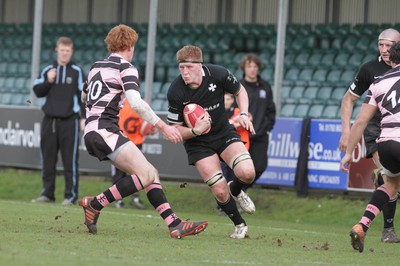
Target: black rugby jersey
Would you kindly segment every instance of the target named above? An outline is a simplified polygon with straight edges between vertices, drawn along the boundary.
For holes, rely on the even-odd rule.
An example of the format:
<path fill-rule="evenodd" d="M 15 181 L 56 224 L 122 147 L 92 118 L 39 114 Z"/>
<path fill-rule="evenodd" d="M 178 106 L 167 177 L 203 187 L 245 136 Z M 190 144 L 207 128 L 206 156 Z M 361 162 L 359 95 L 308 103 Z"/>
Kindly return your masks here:
<path fill-rule="evenodd" d="M 363 64 L 360 68 L 354 80 L 349 89 L 350 93 L 359 97 L 363 95 L 365 91 L 367 91 L 372 83 L 382 75 L 393 68 L 386 64 L 383 59 L 379 56 L 378 58 L 374 59 Z M 370 121 L 369 124 L 373 124 L 377 126 L 381 125 L 380 124 L 381 116 L 380 112 L 376 112 L 374 116 Z M 375 139 L 374 135 L 371 139 Z"/>
<path fill-rule="evenodd" d="M 349 89 L 350 89 L 351 93 L 357 96 L 362 96 L 364 92 L 368 90 L 369 86 L 380 76 L 388 71 L 392 68 L 383 61 L 381 57 L 377 58 L 367 62 L 361 66 L 354 80 Z"/>
<path fill-rule="evenodd" d="M 180 75 L 172 82 L 168 91 L 167 96 L 169 105 L 167 121 L 171 124 L 185 124 L 183 116 L 183 110 L 185 106 L 190 103 L 195 103 L 207 110 L 212 120 L 212 126 L 209 133 L 200 137 L 210 136 L 220 133 L 229 127 L 228 117 L 225 111 L 224 102 L 224 93 L 227 92 L 235 95 L 240 90 L 240 84 L 235 76 L 227 69 L 221 66 L 210 64 L 205 64 L 202 66 L 203 70 L 203 79 L 201 85 L 196 89 L 192 89 L 186 85 Z"/>

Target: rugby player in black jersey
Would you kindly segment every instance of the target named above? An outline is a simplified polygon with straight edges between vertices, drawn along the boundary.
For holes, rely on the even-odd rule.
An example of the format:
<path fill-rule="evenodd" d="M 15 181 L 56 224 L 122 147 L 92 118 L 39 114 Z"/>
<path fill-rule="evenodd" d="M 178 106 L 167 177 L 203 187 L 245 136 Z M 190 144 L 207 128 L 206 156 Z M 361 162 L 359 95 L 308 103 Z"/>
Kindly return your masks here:
<path fill-rule="evenodd" d="M 252 159 L 240 137 L 233 126 L 229 123 L 224 104 L 224 96 L 225 92 L 233 94 L 241 111 L 239 121 L 242 127 L 248 130 L 252 134 L 256 133 L 248 116 L 248 96 L 245 89 L 231 72 L 222 66 L 207 64 L 203 64 L 202 49 L 196 46 L 188 45 L 180 49 L 176 55 L 179 66 L 180 75 L 171 83 L 167 96 L 169 105 L 167 121 L 179 130 L 184 140 L 184 146 L 188 156 L 189 164 L 195 166 L 203 180 L 210 188 L 218 204 L 231 220 L 235 226 L 235 231 L 229 237 L 241 240 L 247 236 L 248 226 L 238 210 L 235 199 L 246 213 L 255 213 L 255 205 L 243 190 L 252 183 L 255 177 L 255 171 Z M 188 128 L 184 121 L 183 114 L 184 106 L 190 103 L 195 103 L 203 107 L 209 114 L 197 121 L 194 128 Z M 232 168 L 236 176 L 233 181 L 228 184 L 223 175 L 220 164 L 220 160 L 224 161 L 228 166 Z M 200 134 L 211 125 L 211 130 L 205 134 Z"/>

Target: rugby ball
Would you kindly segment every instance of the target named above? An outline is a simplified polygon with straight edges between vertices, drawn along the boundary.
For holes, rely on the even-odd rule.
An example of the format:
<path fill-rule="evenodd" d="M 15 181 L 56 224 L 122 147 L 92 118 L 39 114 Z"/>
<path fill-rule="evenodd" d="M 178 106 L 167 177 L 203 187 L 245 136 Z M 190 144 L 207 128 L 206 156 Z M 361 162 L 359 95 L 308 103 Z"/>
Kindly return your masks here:
<path fill-rule="evenodd" d="M 184 107 L 184 111 L 183 114 L 186 125 L 190 128 L 194 128 L 197 120 L 198 119 L 202 118 L 206 113 L 206 112 L 200 105 L 193 103 L 189 104 L 188 104 Z M 211 128 L 211 126 L 202 132 L 199 132 L 200 135 L 205 134 L 209 132 Z"/>

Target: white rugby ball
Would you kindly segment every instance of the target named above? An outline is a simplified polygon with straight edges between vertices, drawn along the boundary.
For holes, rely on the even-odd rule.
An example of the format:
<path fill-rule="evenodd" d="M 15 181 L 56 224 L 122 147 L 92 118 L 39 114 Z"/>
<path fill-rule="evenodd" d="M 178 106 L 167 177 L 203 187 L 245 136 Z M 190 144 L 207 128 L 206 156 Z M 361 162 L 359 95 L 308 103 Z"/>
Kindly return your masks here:
<path fill-rule="evenodd" d="M 184 107 L 184 111 L 183 114 L 186 125 L 190 128 L 194 128 L 196 123 L 197 119 L 200 119 L 205 115 L 206 111 L 199 105 L 194 103 L 190 103 Z M 202 135 L 207 133 L 210 131 L 211 127 L 211 126 L 202 132 L 198 132 L 198 134 Z"/>

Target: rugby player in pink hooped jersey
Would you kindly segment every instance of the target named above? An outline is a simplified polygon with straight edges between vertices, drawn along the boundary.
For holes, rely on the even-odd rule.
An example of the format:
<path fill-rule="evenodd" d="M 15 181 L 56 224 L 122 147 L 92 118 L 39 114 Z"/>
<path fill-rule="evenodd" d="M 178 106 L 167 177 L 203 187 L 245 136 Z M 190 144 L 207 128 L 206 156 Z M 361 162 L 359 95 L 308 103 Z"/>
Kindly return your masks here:
<path fill-rule="evenodd" d="M 97 234 L 97 222 L 101 210 L 111 203 L 144 189 L 150 202 L 168 226 L 171 238 L 182 238 L 186 236 L 197 234 L 205 230 L 208 224 L 206 221 L 192 222 L 181 220 L 172 210 L 163 191 L 157 170 L 144 156 L 138 147 L 124 135 L 118 125 L 119 113 L 125 98 L 134 111 L 146 121 L 157 127 L 168 140 L 175 144 L 182 141 L 182 136 L 176 128 L 168 125 L 157 116 L 148 104 L 142 100 L 139 91 L 139 78 L 137 69 L 130 63 L 133 57 L 135 45 L 138 39 L 138 33 L 127 25 L 118 25 L 110 30 L 105 40 L 110 55 L 105 59 L 95 62 L 91 68 L 82 95 L 82 99 L 86 104 L 86 123 L 84 135 L 85 144 L 89 153 L 101 160 L 110 160 L 119 169 L 129 174 L 127 177 L 123 178 L 106 190 L 96 196 L 86 196 L 80 200 L 79 205 L 83 207 L 85 215 L 85 224 L 92 234 Z"/>
<path fill-rule="evenodd" d="M 400 40 L 400 33 L 392 27 L 384 30 L 379 34 L 377 43 L 379 52 L 379 56 L 361 65 L 352 83 L 342 99 L 341 106 L 342 134 L 339 143 L 340 149 L 344 152 L 346 151 L 351 125 L 351 119 L 355 102 L 366 92 L 371 84 L 383 74 L 392 68 L 389 56 L 389 50 L 394 43 Z M 377 168 L 372 171 L 371 177 L 376 189 L 385 182 L 382 174 L 378 151 L 378 146 L 376 140 L 379 136 L 381 129 L 380 123 L 381 117 L 380 113 L 376 112 L 374 117 L 370 121 L 364 132 L 365 147 L 366 149 L 365 157 L 372 159 Z M 397 205 L 397 198 L 393 198 L 389 203 L 384 206 L 382 211 L 383 217 L 383 229 L 381 235 L 381 241 L 384 243 L 400 243 L 400 239 L 396 234 L 394 222 Z"/>
<path fill-rule="evenodd" d="M 385 182 L 374 191 L 362 217 L 359 222 L 351 229 L 350 234 L 352 247 L 360 252 L 364 251 L 364 244 L 366 233 L 375 217 L 380 213 L 385 205 L 396 197 L 400 189 L 400 106 L 399 102 L 400 88 L 400 42 L 395 42 L 389 50 L 389 60 L 394 68 L 382 75 L 372 83 L 368 90 L 368 94 L 352 127 L 350 133 L 345 154 L 341 161 L 340 168 L 347 173 L 352 159 L 352 154 L 370 120 L 374 117 L 375 112 L 379 111 L 382 116 L 380 124 L 381 129 L 380 134 L 377 140 L 379 157 L 379 161 L 382 166 L 382 171 L 384 176 Z"/>

